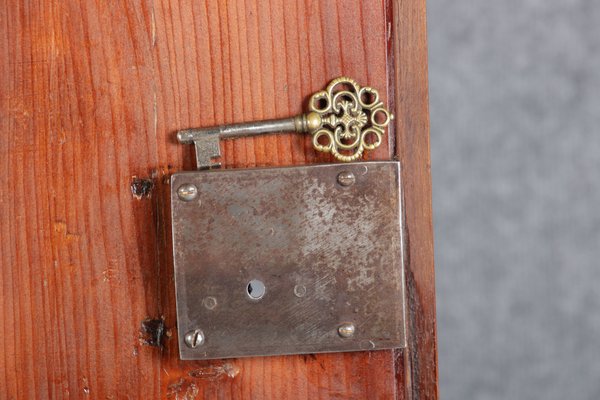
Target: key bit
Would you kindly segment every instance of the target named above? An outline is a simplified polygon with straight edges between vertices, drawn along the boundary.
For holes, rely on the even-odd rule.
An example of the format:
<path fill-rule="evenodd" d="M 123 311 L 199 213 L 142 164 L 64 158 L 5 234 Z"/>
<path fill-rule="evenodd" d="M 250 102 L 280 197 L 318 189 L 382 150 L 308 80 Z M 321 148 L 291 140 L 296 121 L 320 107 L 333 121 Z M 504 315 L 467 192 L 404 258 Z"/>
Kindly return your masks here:
<path fill-rule="evenodd" d="M 195 144 L 197 166 L 198 170 L 220 167 L 221 163 L 212 161 L 221 156 L 219 143 L 220 139 L 230 139 L 267 134 L 276 134 L 290 132 L 308 133 L 312 135 L 312 145 L 318 151 L 330 153 L 338 160 L 348 162 L 359 159 L 365 151 L 377 148 L 382 142 L 385 129 L 393 118 L 393 114 L 388 111 L 380 100 L 378 91 L 370 87 L 362 87 L 353 79 L 346 77 L 339 77 L 330 82 L 326 89 L 313 94 L 309 100 L 309 113 L 289 118 L 231 124 L 212 127 L 181 130 L 176 134 L 180 143 Z"/>

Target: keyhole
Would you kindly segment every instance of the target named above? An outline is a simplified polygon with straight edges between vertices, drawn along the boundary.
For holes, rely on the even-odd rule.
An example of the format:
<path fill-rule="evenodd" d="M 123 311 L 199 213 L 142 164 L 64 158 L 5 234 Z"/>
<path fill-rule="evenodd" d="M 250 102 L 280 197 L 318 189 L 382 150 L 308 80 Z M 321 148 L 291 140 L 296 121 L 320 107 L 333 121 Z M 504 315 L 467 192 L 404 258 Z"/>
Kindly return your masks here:
<path fill-rule="evenodd" d="M 261 299 L 264 295 L 266 291 L 266 287 L 262 281 L 257 279 L 253 279 L 248 283 L 247 288 L 247 293 L 250 298 L 256 300 Z"/>

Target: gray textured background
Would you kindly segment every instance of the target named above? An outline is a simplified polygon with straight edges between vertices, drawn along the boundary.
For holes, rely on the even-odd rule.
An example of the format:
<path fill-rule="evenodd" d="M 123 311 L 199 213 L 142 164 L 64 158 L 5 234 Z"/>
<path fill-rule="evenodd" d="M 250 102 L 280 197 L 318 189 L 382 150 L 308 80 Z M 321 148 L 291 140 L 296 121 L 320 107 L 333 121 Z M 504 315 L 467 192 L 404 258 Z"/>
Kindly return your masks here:
<path fill-rule="evenodd" d="M 465 399 L 600 399 L 600 159 L 600 0 L 428 0 L 428 20 L 430 63 L 431 138 L 441 399 Z"/>

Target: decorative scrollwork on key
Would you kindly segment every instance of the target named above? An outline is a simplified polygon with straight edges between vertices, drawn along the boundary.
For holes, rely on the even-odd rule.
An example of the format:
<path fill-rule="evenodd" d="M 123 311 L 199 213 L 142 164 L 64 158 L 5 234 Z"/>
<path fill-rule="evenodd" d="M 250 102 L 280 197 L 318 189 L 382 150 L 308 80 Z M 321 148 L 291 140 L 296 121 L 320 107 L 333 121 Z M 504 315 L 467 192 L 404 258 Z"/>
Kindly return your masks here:
<path fill-rule="evenodd" d="M 308 115 L 308 119 L 316 117 L 313 113 L 319 114 L 320 124 L 310 131 L 313 136 L 312 140 L 314 148 L 319 151 L 332 153 L 336 159 L 347 162 L 359 159 L 365 150 L 372 150 L 378 147 L 382 142 L 385 128 L 393 118 L 392 114 L 386 109 L 380 99 L 378 91 L 370 87 L 360 87 L 357 82 L 350 78 L 341 77 L 331 81 L 326 90 L 315 93 L 310 99 L 309 107 L 312 112 Z"/>

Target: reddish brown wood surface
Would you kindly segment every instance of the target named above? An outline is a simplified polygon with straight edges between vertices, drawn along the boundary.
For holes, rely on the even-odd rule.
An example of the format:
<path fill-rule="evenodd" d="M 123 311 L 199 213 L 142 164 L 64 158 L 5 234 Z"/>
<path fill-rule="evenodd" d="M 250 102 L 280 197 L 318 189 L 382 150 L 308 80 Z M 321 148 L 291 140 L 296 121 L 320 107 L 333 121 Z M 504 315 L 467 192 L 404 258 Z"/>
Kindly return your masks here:
<path fill-rule="evenodd" d="M 429 162 L 425 10 L 424 0 L 368 1 L 138 1 L 8 1 L 0 5 L 0 213 L 0 318 L 4 327 L 0 343 L 0 399 L 36 398 L 319 399 L 436 399 L 437 377 Z M 194 168 L 192 148 L 175 143 L 174 131 L 195 126 L 288 116 L 301 112 L 307 97 L 338 75 L 348 75 L 380 89 L 396 113 L 396 126 L 390 129 L 389 141 L 367 157 L 376 160 L 396 156 L 402 161 L 406 215 L 409 346 L 406 350 L 322 355 L 256 358 L 206 362 L 185 362 L 178 360 L 169 232 L 168 176 L 175 171 Z M 306 136 L 286 135 L 224 142 L 224 167 L 274 166 L 329 161 L 328 156 L 316 156 Z M 164 348 L 152 346 L 154 333 Z M 161 317 L 166 327 L 161 334 Z"/>

